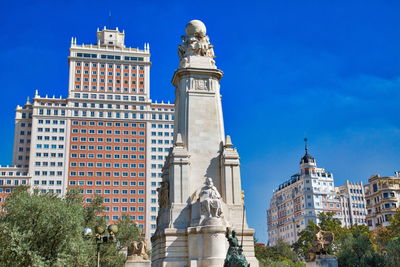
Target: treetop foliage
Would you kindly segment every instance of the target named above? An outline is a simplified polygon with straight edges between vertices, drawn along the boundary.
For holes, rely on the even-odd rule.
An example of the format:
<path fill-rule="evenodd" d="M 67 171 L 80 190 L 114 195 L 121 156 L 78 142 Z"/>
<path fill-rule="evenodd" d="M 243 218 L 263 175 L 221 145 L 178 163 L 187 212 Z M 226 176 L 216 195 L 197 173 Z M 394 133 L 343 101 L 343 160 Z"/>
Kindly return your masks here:
<path fill-rule="evenodd" d="M 19 187 L 4 201 L 3 211 L 0 215 L 0 266 L 21 267 L 30 266 L 34 267 L 55 266 L 72 266 L 83 267 L 96 266 L 97 258 L 97 247 L 95 235 L 85 239 L 82 234 L 83 229 L 87 227 L 92 229 L 96 226 L 106 227 L 106 221 L 102 213 L 105 209 L 102 205 L 103 201 L 101 197 L 97 197 L 88 205 L 83 205 L 83 199 L 76 189 L 71 191 L 64 198 L 60 198 L 53 194 L 40 194 L 36 191 L 30 193 L 26 187 Z M 118 243 L 101 244 L 100 251 L 102 266 L 123 266 L 126 258 L 119 250 L 140 237 L 140 232 L 126 216 L 118 222 L 119 230 L 117 237 Z"/>

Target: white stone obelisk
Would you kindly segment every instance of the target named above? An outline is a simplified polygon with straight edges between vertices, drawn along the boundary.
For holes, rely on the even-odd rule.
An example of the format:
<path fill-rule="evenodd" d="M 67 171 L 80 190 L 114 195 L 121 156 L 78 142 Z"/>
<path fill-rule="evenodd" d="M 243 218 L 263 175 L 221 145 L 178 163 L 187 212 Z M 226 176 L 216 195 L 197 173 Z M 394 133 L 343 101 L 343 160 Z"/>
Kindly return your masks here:
<path fill-rule="evenodd" d="M 206 27 L 201 21 L 193 20 L 186 25 L 186 35 L 182 36 L 182 43 L 179 47 L 178 51 L 180 59 L 179 69 L 175 71 L 172 81 L 176 89 L 174 133 L 174 146 L 171 150 L 165 164 L 163 171 L 163 181 L 159 190 L 159 204 L 160 208 L 157 220 L 157 229 L 152 239 L 152 267 L 162 266 L 219 267 L 223 266 L 228 246 L 225 236 L 227 227 L 236 230 L 239 240 L 243 239 L 243 253 L 252 267 L 258 267 L 258 262 L 254 255 L 254 230 L 249 229 L 245 219 L 242 233 L 243 209 L 244 205 L 241 188 L 239 154 L 233 146 L 230 137 L 225 135 L 219 82 L 223 74 L 215 65 L 213 48 L 206 33 Z"/>

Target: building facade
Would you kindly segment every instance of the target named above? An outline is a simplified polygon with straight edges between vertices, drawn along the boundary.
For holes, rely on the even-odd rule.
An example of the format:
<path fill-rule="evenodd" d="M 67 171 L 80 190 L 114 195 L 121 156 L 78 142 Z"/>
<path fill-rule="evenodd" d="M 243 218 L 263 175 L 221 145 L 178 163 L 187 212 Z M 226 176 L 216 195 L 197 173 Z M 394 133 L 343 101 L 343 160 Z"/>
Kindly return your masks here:
<path fill-rule="evenodd" d="M 346 227 L 350 227 L 354 225 L 366 225 L 366 212 L 367 214 L 364 187 L 362 182 L 351 182 L 346 180 L 345 184 L 336 188 L 336 192 L 339 197 L 341 205 L 341 213 L 343 217 L 342 226 Z"/>
<path fill-rule="evenodd" d="M 30 177 L 28 174 L 28 169 L 21 168 L 14 166 L 15 167 L 5 166 L 0 166 L 0 203 L 4 202 L 4 199 L 11 193 L 12 189 L 16 187 L 17 186 L 27 186 L 29 185 Z"/>
<path fill-rule="evenodd" d="M 294 175 L 289 179 L 283 183 L 274 191 L 267 214 L 268 233 L 269 239 L 268 243 L 272 246 L 276 244 L 277 240 L 281 239 L 287 243 L 292 244 L 298 240 L 298 232 L 302 231 L 311 222 L 318 223 L 318 214 L 322 212 L 335 212 L 335 216 L 342 221 L 341 204 L 335 191 L 333 174 L 322 168 L 317 167 L 316 161 L 309 153 L 306 145 L 306 154 L 301 158 L 300 165 L 300 173 Z"/>
<path fill-rule="evenodd" d="M 385 226 L 390 225 L 389 218 L 395 213 L 396 209 L 400 208 L 400 176 L 399 172 L 395 172 L 395 176 L 390 176 L 382 177 L 379 175 L 375 175 L 371 176 L 368 180 L 369 184 L 365 185 L 365 193 L 367 212 L 366 218 L 368 227 L 372 230 L 379 226 Z"/>
<path fill-rule="evenodd" d="M 150 51 L 149 44 L 145 44 L 143 49 L 125 47 L 125 32 L 105 28 L 97 31 L 97 44 L 77 44 L 76 38 L 72 38 L 69 58 L 69 85 L 67 98 L 42 96 L 36 90 L 34 98 L 16 109 L 13 164 L 16 173 L 23 174 L 18 184 L 24 181 L 32 188 L 38 189 L 42 193 L 51 192 L 62 196 L 71 188 L 80 188 L 86 203 L 90 203 L 97 194 L 103 196 L 106 215 L 111 224 L 125 214 L 138 223 L 149 234 L 155 230 L 158 205 L 157 192 L 161 179 L 161 170 L 165 159 L 172 144 L 173 136 L 174 104 L 152 102 L 150 95 Z M 7 175 L 2 175 L 0 179 L 5 185 L 10 180 Z M 0 173 L 10 174 L 12 172 L 0 167 Z"/>

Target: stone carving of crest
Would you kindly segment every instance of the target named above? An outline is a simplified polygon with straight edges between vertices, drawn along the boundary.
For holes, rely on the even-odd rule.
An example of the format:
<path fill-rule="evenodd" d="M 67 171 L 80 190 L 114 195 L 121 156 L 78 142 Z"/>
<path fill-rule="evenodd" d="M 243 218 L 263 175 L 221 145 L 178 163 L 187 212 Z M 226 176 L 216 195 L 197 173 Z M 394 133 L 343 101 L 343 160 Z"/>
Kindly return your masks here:
<path fill-rule="evenodd" d="M 198 91 L 210 91 L 210 83 L 208 79 L 191 79 L 191 87 L 190 85 L 191 90 Z"/>
<path fill-rule="evenodd" d="M 198 80 L 197 79 L 197 84 L 196 89 L 199 90 L 208 90 L 208 87 L 207 82 L 209 81 L 202 79 Z"/>

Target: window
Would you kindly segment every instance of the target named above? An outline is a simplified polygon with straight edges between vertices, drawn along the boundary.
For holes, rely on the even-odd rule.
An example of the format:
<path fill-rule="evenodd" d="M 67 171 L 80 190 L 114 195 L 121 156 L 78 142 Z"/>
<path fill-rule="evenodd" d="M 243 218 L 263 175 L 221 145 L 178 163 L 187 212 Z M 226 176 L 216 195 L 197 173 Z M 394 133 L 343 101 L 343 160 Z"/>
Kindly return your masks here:
<path fill-rule="evenodd" d="M 375 184 L 373 184 L 373 192 L 377 192 L 378 190 L 378 186 L 375 182 Z"/>

